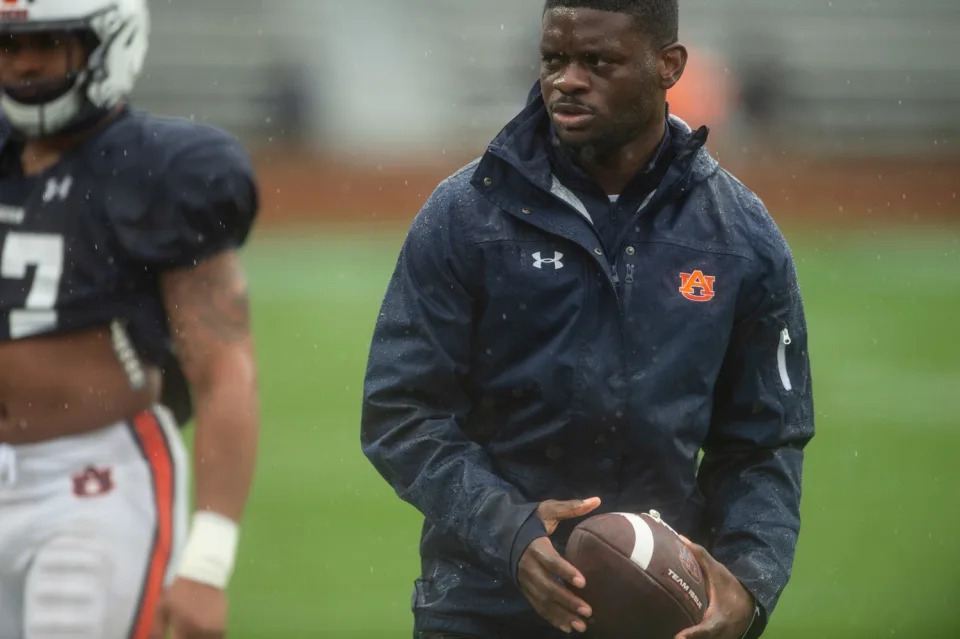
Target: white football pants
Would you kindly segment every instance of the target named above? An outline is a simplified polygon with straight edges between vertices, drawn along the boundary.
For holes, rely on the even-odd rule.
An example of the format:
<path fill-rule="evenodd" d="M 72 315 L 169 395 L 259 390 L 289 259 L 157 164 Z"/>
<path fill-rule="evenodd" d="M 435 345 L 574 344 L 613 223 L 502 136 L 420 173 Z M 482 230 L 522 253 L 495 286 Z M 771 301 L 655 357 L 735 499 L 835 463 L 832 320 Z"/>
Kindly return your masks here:
<path fill-rule="evenodd" d="M 158 406 L 131 419 L 91 432 L 33 444 L 12 446 L 0 444 L 0 639 L 142 639 L 147 636 L 163 590 L 173 576 L 171 568 L 184 541 L 187 523 L 187 457 L 170 412 Z"/>

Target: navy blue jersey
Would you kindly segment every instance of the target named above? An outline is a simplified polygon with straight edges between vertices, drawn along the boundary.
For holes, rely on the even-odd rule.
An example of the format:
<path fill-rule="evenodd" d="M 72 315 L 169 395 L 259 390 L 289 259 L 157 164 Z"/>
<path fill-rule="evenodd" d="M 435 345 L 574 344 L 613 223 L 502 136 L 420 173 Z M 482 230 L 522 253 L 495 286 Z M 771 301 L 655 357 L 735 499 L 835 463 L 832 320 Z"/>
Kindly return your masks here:
<path fill-rule="evenodd" d="M 185 121 L 126 110 L 97 134 L 67 152 L 57 163 L 39 175 L 23 176 L 20 163 L 21 145 L 12 139 L 2 140 L 0 148 L 0 341 L 71 331 L 123 321 L 142 359 L 166 367 L 172 360 L 171 339 L 157 279 L 162 271 L 187 267 L 225 250 L 239 247 L 247 237 L 257 210 L 257 195 L 251 162 L 238 142 L 221 130 Z"/>

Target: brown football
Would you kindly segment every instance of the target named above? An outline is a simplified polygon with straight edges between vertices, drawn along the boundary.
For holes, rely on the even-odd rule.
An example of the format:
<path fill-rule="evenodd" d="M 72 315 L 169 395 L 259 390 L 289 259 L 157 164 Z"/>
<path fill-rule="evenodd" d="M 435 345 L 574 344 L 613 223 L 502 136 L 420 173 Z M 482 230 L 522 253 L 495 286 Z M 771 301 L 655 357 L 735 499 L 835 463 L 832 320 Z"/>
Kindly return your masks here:
<path fill-rule="evenodd" d="M 648 514 L 614 513 L 593 516 L 580 523 L 571 534 L 566 549 L 566 558 L 582 572 L 586 580 L 586 587 L 577 593 L 594 609 L 589 623 L 589 636 L 598 639 L 672 639 L 676 633 L 701 621 L 708 604 L 703 572 L 695 557 L 673 529 L 663 522 L 655 510 Z"/>

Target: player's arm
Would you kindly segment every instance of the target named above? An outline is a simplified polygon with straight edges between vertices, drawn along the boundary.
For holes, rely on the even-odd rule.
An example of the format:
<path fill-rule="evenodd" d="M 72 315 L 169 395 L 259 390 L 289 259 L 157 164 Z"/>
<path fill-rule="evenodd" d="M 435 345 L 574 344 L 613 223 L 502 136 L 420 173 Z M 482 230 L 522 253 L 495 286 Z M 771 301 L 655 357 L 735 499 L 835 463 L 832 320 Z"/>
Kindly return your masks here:
<path fill-rule="evenodd" d="M 256 373 L 250 324 L 247 284 L 239 259 L 234 251 L 225 251 L 192 267 L 170 271 L 161 275 L 161 289 L 179 361 L 191 389 L 196 413 L 196 429 L 194 443 L 195 507 L 198 512 L 208 511 L 222 515 L 236 522 L 241 518 L 253 476 L 257 446 L 259 410 Z"/>
<path fill-rule="evenodd" d="M 241 518 L 253 478 L 258 436 L 258 397 L 246 280 L 236 252 L 229 249 L 190 267 L 164 272 L 160 279 L 163 298 L 181 367 L 191 388 L 195 409 L 194 465 L 196 510 L 175 583 L 168 593 L 174 636 L 206 636 L 203 631 L 222 632 L 226 621 L 226 600 L 222 593 L 232 572 Z"/>
<path fill-rule="evenodd" d="M 746 291 L 745 313 L 737 320 L 715 390 L 713 418 L 697 480 L 705 499 L 704 523 L 706 550 L 694 548 L 708 564 L 704 567 L 724 581 L 730 607 L 742 608 L 741 583 L 757 605 L 757 615 L 747 636 L 759 636 L 789 578 L 800 526 L 800 497 L 803 449 L 814 433 L 811 379 L 807 347 L 807 330 L 794 264 L 785 242 L 779 247 L 778 256 Z M 722 634 L 693 633 L 690 638 L 726 636 Z"/>

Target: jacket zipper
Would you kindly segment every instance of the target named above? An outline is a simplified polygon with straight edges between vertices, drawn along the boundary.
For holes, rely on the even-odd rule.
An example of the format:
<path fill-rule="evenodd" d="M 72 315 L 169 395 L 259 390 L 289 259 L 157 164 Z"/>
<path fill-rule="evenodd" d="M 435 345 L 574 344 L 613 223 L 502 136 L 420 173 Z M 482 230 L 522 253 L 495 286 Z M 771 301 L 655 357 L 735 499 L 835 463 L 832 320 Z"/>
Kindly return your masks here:
<path fill-rule="evenodd" d="M 792 385 L 787 367 L 786 356 L 786 347 L 792 343 L 788 328 L 784 327 L 780 333 L 779 344 L 777 354 L 777 358 L 778 368 L 782 384 L 786 391 L 792 391 Z"/>
<path fill-rule="evenodd" d="M 623 299 L 622 303 L 624 315 L 629 311 L 629 306 L 634 280 L 634 276 L 635 264 L 625 264 L 625 270 L 624 285 L 622 291 L 622 295 Z"/>

